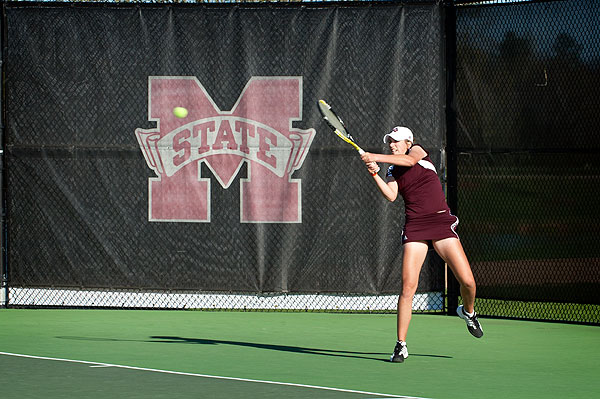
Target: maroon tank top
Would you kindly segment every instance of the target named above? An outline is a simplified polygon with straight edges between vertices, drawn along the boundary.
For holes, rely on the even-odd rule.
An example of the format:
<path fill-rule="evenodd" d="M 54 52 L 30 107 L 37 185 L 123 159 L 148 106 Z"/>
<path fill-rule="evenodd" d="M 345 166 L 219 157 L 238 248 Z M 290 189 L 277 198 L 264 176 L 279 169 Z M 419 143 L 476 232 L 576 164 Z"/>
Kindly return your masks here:
<path fill-rule="evenodd" d="M 398 185 L 399 194 L 403 197 L 405 205 L 405 211 L 407 220 L 421 217 L 445 211 L 449 212 L 449 208 L 446 202 L 444 193 L 440 181 L 436 172 L 429 167 L 434 168 L 428 153 L 423 159 L 424 163 L 408 167 L 393 165 L 388 168 L 387 176 L 395 179 Z"/>

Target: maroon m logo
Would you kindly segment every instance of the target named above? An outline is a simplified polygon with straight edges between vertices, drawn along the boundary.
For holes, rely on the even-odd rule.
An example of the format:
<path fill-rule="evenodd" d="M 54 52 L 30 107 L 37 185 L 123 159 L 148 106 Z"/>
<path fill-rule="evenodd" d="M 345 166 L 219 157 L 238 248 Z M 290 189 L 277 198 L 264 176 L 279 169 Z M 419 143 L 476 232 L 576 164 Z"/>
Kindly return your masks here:
<path fill-rule="evenodd" d="M 292 173 L 301 167 L 315 134 L 314 129 L 302 130 L 292 128 L 292 122 L 302 118 L 302 77 L 251 77 L 231 111 L 221 111 L 195 77 L 149 77 L 149 120 L 157 123 L 156 129 L 136 129 L 136 135 L 147 163 L 157 176 L 149 179 L 149 221 L 179 221 L 210 222 L 210 179 L 201 177 L 201 163 L 205 163 L 225 190 L 230 186 L 244 162 L 248 162 L 248 178 L 240 181 L 240 222 L 278 222 L 301 223 L 301 180 L 291 178 Z M 175 106 L 186 107 L 189 112 L 187 118 L 177 119 L 172 112 Z"/>

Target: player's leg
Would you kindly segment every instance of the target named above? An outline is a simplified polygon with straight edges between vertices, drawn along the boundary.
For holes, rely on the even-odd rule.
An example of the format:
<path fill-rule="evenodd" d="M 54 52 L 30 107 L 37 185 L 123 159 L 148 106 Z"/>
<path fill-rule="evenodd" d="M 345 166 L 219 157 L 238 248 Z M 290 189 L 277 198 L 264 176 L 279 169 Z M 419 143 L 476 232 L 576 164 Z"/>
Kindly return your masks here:
<path fill-rule="evenodd" d="M 476 292 L 476 283 L 469 263 L 461 243 L 459 239 L 455 238 L 447 238 L 441 240 L 433 241 L 433 247 L 440 256 L 449 266 L 460 284 L 460 290 L 465 310 L 471 314 L 474 309 L 474 304 Z"/>
<path fill-rule="evenodd" d="M 418 285 L 419 275 L 428 250 L 428 245 L 424 242 L 409 242 L 403 245 L 404 252 L 403 256 L 402 283 L 402 291 L 398 301 L 398 315 L 397 320 L 398 324 L 397 335 L 398 340 L 405 341 L 412 314 L 412 304 L 414 295 Z"/>
<path fill-rule="evenodd" d="M 412 315 L 412 304 L 414 295 L 417 289 L 420 271 L 427 254 L 428 246 L 426 242 L 408 242 L 403 245 L 402 285 L 402 291 L 398 298 L 397 317 L 397 336 L 398 342 L 391 360 L 397 362 L 401 362 L 408 356 L 405 343 L 408 329 Z"/>
<path fill-rule="evenodd" d="M 478 338 L 482 336 L 483 332 L 475 314 L 474 305 L 476 293 L 476 283 L 468 260 L 461 243 L 458 238 L 453 237 L 440 240 L 433 241 L 433 247 L 440 256 L 449 266 L 460 284 L 460 289 L 463 305 L 457 311 L 460 317 L 466 321 L 470 333 Z"/>

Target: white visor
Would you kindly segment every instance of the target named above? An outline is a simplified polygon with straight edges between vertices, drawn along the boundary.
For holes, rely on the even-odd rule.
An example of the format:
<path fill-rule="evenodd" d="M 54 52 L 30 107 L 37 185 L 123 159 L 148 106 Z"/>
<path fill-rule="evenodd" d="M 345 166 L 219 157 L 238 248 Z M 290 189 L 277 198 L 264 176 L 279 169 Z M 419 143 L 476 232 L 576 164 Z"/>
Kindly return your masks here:
<path fill-rule="evenodd" d="M 396 141 L 409 140 L 412 144 L 413 140 L 413 133 L 409 128 L 400 126 L 395 126 L 392 131 L 384 136 L 383 142 L 387 144 L 388 142 L 388 137 L 389 137 Z"/>

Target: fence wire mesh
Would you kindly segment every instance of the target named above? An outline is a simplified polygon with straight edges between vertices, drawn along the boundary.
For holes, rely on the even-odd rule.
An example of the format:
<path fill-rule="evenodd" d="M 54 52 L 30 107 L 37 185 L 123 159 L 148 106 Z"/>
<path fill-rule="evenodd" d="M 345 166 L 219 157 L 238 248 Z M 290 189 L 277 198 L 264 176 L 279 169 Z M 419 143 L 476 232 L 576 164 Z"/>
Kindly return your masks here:
<path fill-rule="evenodd" d="M 213 203 L 236 212 L 216 214 L 208 228 L 148 223 L 146 182 L 152 176 L 130 132 L 154 126 L 147 119 L 147 75 L 183 75 L 200 77 L 216 102 L 229 110 L 251 75 L 304 74 L 305 82 L 304 110 L 311 109 L 310 99 L 327 94 L 348 100 L 341 107 L 351 112 L 345 121 L 352 126 L 370 126 L 377 135 L 363 136 L 368 143 L 378 143 L 379 133 L 402 119 L 421 132 L 443 132 L 440 107 L 444 102 L 440 81 L 441 28 L 445 22 L 438 12 L 443 5 L 456 14 L 456 54 L 456 60 L 457 212 L 461 220 L 459 232 L 478 283 L 477 310 L 481 315 L 600 324 L 600 263 L 597 183 L 600 178 L 600 141 L 596 132 L 600 116 L 600 1 L 424 1 L 398 3 L 399 12 L 389 14 L 390 8 L 333 5 L 321 15 L 306 9 L 295 15 L 295 7 L 263 9 L 269 23 L 252 23 L 242 43 L 220 33 L 248 17 L 257 22 L 248 10 L 238 9 L 206 31 L 207 41 L 187 30 L 165 30 L 159 21 L 174 9 L 167 7 L 152 14 L 138 8 L 44 8 L 13 8 L 5 17 L 8 43 L 4 67 L 15 73 L 7 83 L 7 138 L 8 272 L 3 279 L 11 306 L 71 306 L 362 311 L 393 311 L 401 284 L 399 255 L 385 251 L 399 242 L 394 234 L 404 223 L 387 204 L 365 209 L 363 205 L 377 199 L 358 176 L 344 172 L 355 155 L 328 136 L 318 139 L 298 177 L 303 178 L 304 226 L 238 224 L 239 188 L 211 190 Z M 335 47 L 335 56 L 319 64 L 319 40 L 291 40 L 283 34 L 293 20 L 306 22 L 293 31 L 295 38 L 322 20 L 339 23 L 341 15 L 349 18 L 337 26 L 351 41 Z M 443 271 L 439 257 L 429 257 L 413 308 L 419 311 L 444 311 Z M 355 242 L 356 253 L 334 246 L 319 229 L 333 229 L 358 216 L 368 221 L 366 233 L 352 227 L 338 230 L 337 239 Z M 171 14 L 183 27 L 199 23 L 192 7 Z M 206 29 L 222 9 L 204 9 L 200 20 Z M 443 139 L 434 135 L 422 141 L 428 149 L 443 148 Z M 319 117 L 313 110 L 306 113 L 302 127 L 317 126 Z M 333 198 L 352 198 L 350 210 L 328 202 Z M 39 35 L 26 34 L 21 18 L 39 29 Z M 374 23 L 394 28 L 383 34 L 367 29 Z M 319 180 L 306 178 L 309 171 L 329 171 Z M 64 105 L 76 103 L 91 113 L 74 112 Z M 431 155 L 443 171 L 443 150 Z M 350 70 L 331 62 L 340 57 L 349 61 Z M 301 265 L 293 262 L 298 253 L 310 254 Z M 139 265 L 139 257 L 167 267 Z M 27 48 L 42 50 L 33 63 Z M 365 110 L 377 107 L 386 104 L 377 117 Z M 376 249 L 362 237 L 378 236 Z M 274 50 L 269 57 L 255 56 L 265 48 Z M 199 283 L 198 275 L 211 276 L 210 284 Z M 341 263 L 351 265 L 332 273 L 330 268 Z M 403 34 L 396 35 L 399 20 L 405 21 Z M 242 166 L 239 177 L 247 177 L 251 168 Z M 340 187 L 361 187 L 350 195 Z M 327 82 L 319 77 L 324 67 L 329 73 Z M 137 50 L 130 46 L 132 37 L 137 37 Z M 31 119 L 30 109 L 36 109 L 39 117 Z M 200 176 L 212 173 L 203 165 Z M 376 270 L 367 265 L 378 258 Z M 164 239 L 149 243 L 150 235 Z M 268 237 L 296 237 L 279 241 Z M 190 54 L 184 48 L 202 49 Z"/>
<path fill-rule="evenodd" d="M 600 323 L 600 249 L 596 243 L 600 237 L 597 210 L 600 205 L 597 186 L 600 181 L 600 141 L 596 130 L 600 120 L 600 39 L 599 13 L 600 2 L 592 1 L 553 1 L 504 4 L 482 7 L 472 5 L 457 8 L 457 76 L 456 80 L 458 165 L 458 210 L 464 222 L 463 237 L 478 284 L 478 312 L 487 315 L 595 323 Z"/>
<path fill-rule="evenodd" d="M 9 306 L 88 306 L 133 307 L 137 299 L 142 307 L 171 307 L 180 298 L 180 307 L 253 308 L 274 303 L 278 309 L 337 309 L 351 311 L 397 308 L 394 296 L 401 288 L 401 259 L 402 203 L 388 204 L 377 191 L 355 151 L 328 131 L 316 107 L 317 98 L 329 99 L 367 150 L 383 152 L 382 136 L 401 121 L 413 127 L 440 171 L 442 167 L 443 125 L 439 105 L 443 100 L 440 9 L 434 1 L 408 5 L 390 4 L 319 7 L 282 6 L 256 7 L 250 5 L 198 7 L 154 6 L 5 5 L 7 39 L 6 69 L 7 105 L 6 157 Z M 250 95 L 249 82 L 264 82 L 270 79 L 274 85 L 288 81 L 299 82 L 294 103 L 274 103 L 292 116 L 276 121 L 279 130 L 315 131 L 302 168 L 281 178 L 285 184 L 298 186 L 298 219 L 260 223 L 242 222 L 243 199 L 253 179 L 265 170 L 245 158 L 234 172 L 233 182 L 226 188 L 212 159 L 190 164 L 172 176 L 155 174 L 136 133 L 140 131 L 187 129 L 168 109 L 157 118 L 160 85 L 193 83 L 185 98 L 201 99 L 188 105 L 190 113 L 202 111 L 195 104 L 214 104 L 222 120 L 230 117 L 238 103 L 251 110 L 268 101 L 264 97 L 241 101 Z M 416 311 L 444 311 L 444 270 L 442 261 L 432 252 L 423 268 Z M 156 216 L 154 205 L 161 200 L 168 204 L 158 211 L 210 209 L 210 217 L 201 221 Z M 199 195 L 181 205 L 180 197 L 206 183 L 208 201 Z M 275 182 L 261 185 L 269 195 L 255 206 L 277 199 Z M 220 306 L 213 303 L 224 293 L 232 294 Z M 276 209 L 294 201 L 285 199 Z"/>

